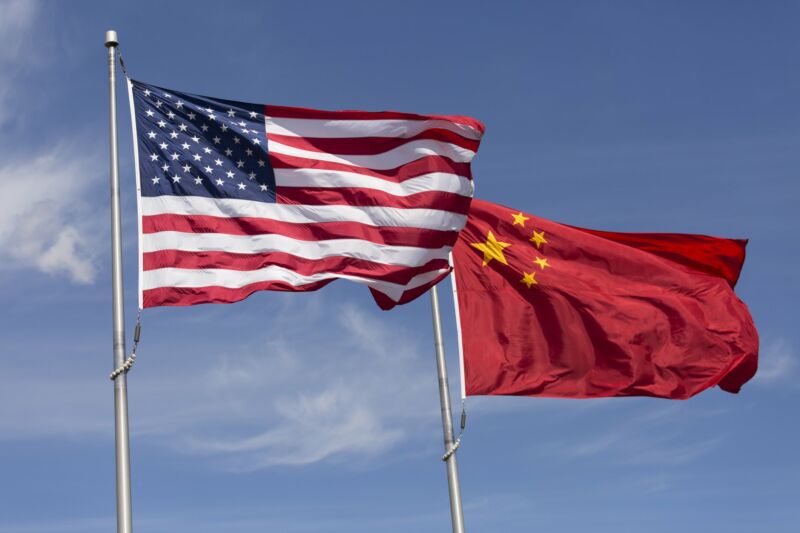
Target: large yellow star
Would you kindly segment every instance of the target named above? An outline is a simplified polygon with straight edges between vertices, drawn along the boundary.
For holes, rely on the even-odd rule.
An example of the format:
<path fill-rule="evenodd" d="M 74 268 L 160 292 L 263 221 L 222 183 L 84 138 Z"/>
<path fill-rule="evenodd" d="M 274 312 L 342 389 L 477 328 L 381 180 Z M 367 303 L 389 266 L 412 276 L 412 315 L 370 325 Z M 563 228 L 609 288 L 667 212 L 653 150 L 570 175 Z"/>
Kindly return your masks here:
<path fill-rule="evenodd" d="M 512 214 L 513 219 L 514 219 L 513 225 L 521 225 L 523 228 L 525 225 L 525 221 L 526 221 L 531 217 L 527 217 L 521 212 L 520 212 L 516 214 Z"/>
<path fill-rule="evenodd" d="M 487 241 L 483 243 L 471 243 L 471 246 L 483 252 L 483 266 L 487 266 L 491 260 L 495 259 L 504 264 L 505 265 L 509 265 L 503 254 L 503 249 L 511 245 L 510 243 L 501 242 L 497 241 L 495 237 L 491 231 L 489 231 L 487 237 Z"/>
<path fill-rule="evenodd" d="M 541 248 L 541 244 L 549 242 L 545 239 L 544 235 L 544 231 L 538 232 L 534 230 L 533 235 L 530 241 L 535 242 L 537 249 Z"/>
<path fill-rule="evenodd" d="M 544 258 L 537 257 L 533 262 L 539 265 L 542 271 L 543 269 L 544 271 L 545 267 L 550 267 L 552 266 L 548 263 L 548 259 Z"/>
<path fill-rule="evenodd" d="M 524 276 L 520 281 L 520 282 L 525 284 L 529 289 L 534 285 L 538 284 L 538 282 L 535 278 L 535 272 L 527 273 L 523 272 Z"/>

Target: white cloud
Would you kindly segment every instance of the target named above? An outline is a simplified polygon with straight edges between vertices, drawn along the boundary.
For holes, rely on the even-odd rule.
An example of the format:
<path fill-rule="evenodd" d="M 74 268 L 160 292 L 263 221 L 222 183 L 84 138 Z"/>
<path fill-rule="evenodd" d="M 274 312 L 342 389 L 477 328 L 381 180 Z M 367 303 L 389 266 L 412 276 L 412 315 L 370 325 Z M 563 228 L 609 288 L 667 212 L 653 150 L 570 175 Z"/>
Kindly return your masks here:
<path fill-rule="evenodd" d="M 96 272 L 95 259 L 98 246 L 96 216 L 81 200 L 96 176 L 92 169 L 97 167 L 93 157 L 74 155 L 75 151 L 62 145 L 42 155 L 4 161 L 0 167 L 0 257 L 4 256 L 21 266 L 32 266 L 47 274 L 65 274 L 75 283 L 92 283 Z"/>
<path fill-rule="evenodd" d="M 20 122 L 20 131 L 15 132 L 15 140 L 0 135 L 0 144 L 7 147 L 0 165 L 0 257 L 5 265 L 28 267 L 32 266 L 42 272 L 54 275 L 66 275 L 76 283 L 91 283 L 95 275 L 96 236 L 89 239 L 86 235 L 96 235 L 96 225 L 92 223 L 96 214 L 85 208 L 81 201 L 88 186 L 96 176 L 97 161 L 74 144 L 41 142 L 37 145 L 48 147 L 33 153 L 12 152 L 11 146 L 19 145 L 19 136 L 24 136 L 28 124 Z M 41 46 L 31 46 L 35 26 L 40 17 L 39 2 L 26 0 L 0 0 L 0 127 L 17 116 L 14 111 L 21 108 L 28 94 L 27 85 L 45 62 L 38 56 Z M 47 42 L 37 37 L 39 45 Z M 36 140 L 44 138 L 39 131 Z M 36 122 L 28 116 L 29 123 Z"/>
<path fill-rule="evenodd" d="M 759 359 L 759 368 L 753 380 L 753 384 L 762 385 L 771 384 L 791 379 L 800 365 L 798 359 L 796 352 L 790 342 L 787 339 L 779 338 L 772 340 L 768 343 L 760 350 Z"/>

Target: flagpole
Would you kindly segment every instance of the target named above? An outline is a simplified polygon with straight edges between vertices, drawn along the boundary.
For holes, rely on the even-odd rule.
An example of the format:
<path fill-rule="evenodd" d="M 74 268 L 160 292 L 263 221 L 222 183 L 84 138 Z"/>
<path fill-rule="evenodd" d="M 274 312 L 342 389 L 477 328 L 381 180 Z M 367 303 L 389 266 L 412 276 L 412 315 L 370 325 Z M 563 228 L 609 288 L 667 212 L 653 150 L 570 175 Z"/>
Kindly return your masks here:
<path fill-rule="evenodd" d="M 442 334 L 442 330 L 438 296 L 437 287 L 433 286 L 430 291 L 431 297 L 432 315 L 437 364 L 442 421 L 450 501 L 452 527 L 453 533 L 465 533 L 456 455 L 454 451 L 455 443 L 446 364 Z"/>
<path fill-rule="evenodd" d="M 110 110 L 110 177 L 112 244 L 112 293 L 113 337 L 113 361 L 115 370 L 123 367 L 125 358 L 125 339 L 122 261 L 120 196 L 118 165 L 117 124 L 116 115 L 116 50 L 118 43 L 116 31 L 110 30 L 105 33 L 105 46 L 108 52 Z M 121 372 L 114 378 L 116 470 L 117 533 L 132 533 L 132 523 L 129 442 L 127 389 L 126 372 Z"/>

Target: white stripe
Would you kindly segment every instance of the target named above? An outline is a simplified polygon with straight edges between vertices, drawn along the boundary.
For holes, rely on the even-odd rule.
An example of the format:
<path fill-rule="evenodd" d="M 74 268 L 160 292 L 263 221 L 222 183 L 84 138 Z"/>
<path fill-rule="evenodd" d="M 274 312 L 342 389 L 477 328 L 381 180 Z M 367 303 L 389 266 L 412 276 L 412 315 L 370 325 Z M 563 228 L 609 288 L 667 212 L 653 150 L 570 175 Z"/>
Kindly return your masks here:
<path fill-rule="evenodd" d="M 152 197 L 141 197 L 142 217 L 162 214 L 201 215 L 220 217 L 253 217 L 295 223 L 346 222 L 355 222 L 377 227 L 402 227 L 428 229 L 447 231 L 460 231 L 466 223 L 466 216 L 441 210 L 416 208 L 410 209 L 383 207 L 360 207 L 341 205 L 312 206 L 269 203 L 238 199 L 222 199 L 191 196 L 181 196 L 164 195 Z"/>
<path fill-rule="evenodd" d="M 373 155 L 339 155 L 288 146 L 272 140 L 268 140 L 268 149 L 270 153 L 287 155 L 322 161 L 326 161 L 378 170 L 393 169 L 426 156 L 442 156 L 457 162 L 470 162 L 474 156 L 475 152 L 450 143 L 431 140 L 415 140 L 382 153 Z"/>
<path fill-rule="evenodd" d="M 281 252 L 306 259 L 317 260 L 332 257 L 348 257 L 383 264 L 412 267 L 422 266 L 432 259 L 446 259 L 451 247 L 433 248 L 425 248 L 379 244 L 358 239 L 336 239 L 312 241 L 304 241 L 278 234 L 254 235 L 231 235 L 212 233 L 188 233 L 173 231 L 166 231 L 143 235 L 142 253 L 164 250 L 178 250 L 190 252 L 219 251 L 242 254 L 254 254 L 274 252 Z"/>
<path fill-rule="evenodd" d="M 448 269 L 444 269 L 420 274 L 411 279 L 408 284 L 403 285 L 354 276 L 325 272 L 308 275 L 302 275 L 292 270 L 274 265 L 251 271 L 239 271 L 220 269 L 206 269 L 202 270 L 170 268 L 144 271 L 143 289 L 147 290 L 165 287 L 175 287 L 182 288 L 218 286 L 229 288 L 241 288 L 254 283 L 269 281 L 282 281 L 296 287 L 328 279 L 342 278 L 365 284 L 385 294 L 395 302 L 399 301 L 405 291 L 429 283 Z"/>
<path fill-rule="evenodd" d="M 479 140 L 482 136 L 481 132 L 470 126 L 439 119 L 413 121 L 397 119 L 377 120 L 339 120 L 280 118 L 266 116 L 266 134 L 271 134 L 315 138 L 347 138 L 370 137 L 384 137 L 405 138 L 412 137 L 428 129 L 443 129 L 455 132 L 468 139 Z"/>
<path fill-rule="evenodd" d="M 471 197 L 474 189 L 472 180 L 452 173 L 436 172 L 421 175 L 398 183 L 375 177 L 356 173 L 336 171 L 321 169 L 280 169 L 274 169 L 277 186 L 284 187 L 358 188 L 363 188 L 383 191 L 396 196 L 405 197 L 416 193 L 432 191 L 453 193 L 463 196 Z"/>

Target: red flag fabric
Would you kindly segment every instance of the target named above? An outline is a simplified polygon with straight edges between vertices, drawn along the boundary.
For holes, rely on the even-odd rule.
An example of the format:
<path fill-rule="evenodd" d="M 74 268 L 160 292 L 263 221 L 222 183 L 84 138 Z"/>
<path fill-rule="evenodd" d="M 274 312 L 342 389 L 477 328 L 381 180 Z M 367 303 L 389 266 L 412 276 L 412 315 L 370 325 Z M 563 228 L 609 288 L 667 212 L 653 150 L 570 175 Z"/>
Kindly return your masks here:
<path fill-rule="evenodd" d="M 467 395 L 511 395 L 585 398 L 619 396 L 644 396 L 685 399 L 715 385 L 735 394 L 757 369 L 758 335 L 748 310 L 733 292 L 745 255 L 746 241 L 696 235 L 604 232 L 567 226 L 484 201 L 473 200 L 467 224 L 453 250 L 463 362 L 463 392 Z"/>

